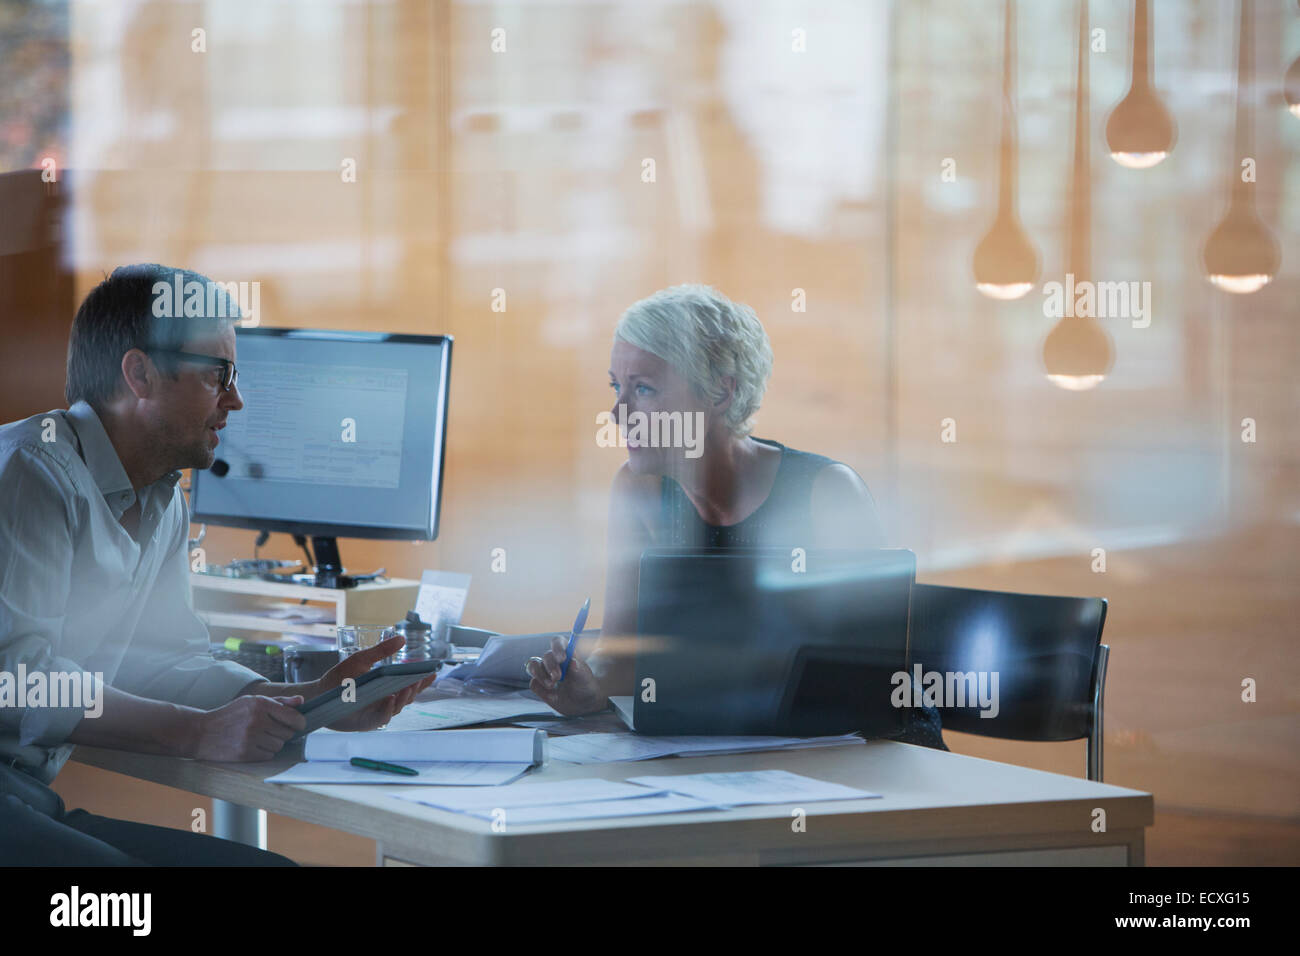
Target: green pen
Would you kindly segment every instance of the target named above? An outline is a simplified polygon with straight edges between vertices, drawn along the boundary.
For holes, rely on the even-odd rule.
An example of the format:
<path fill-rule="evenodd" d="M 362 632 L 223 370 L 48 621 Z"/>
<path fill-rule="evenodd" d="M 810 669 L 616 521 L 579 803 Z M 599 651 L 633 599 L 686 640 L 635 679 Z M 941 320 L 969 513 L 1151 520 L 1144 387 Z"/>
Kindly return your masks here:
<path fill-rule="evenodd" d="M 420 772 L 411 768 L 395 764 L 358 757 L 351 757 L 350 765 L 366 769 L 410 776 L 418 776 Z"/>

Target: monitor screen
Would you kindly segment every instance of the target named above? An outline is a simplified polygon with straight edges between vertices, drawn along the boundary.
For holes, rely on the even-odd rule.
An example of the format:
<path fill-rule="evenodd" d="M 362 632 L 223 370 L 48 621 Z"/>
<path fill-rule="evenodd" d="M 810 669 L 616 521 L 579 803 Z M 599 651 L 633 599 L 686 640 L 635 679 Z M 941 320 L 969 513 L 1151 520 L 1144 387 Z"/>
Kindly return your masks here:
<path fill-rule="evenodd" d="M 452 337 L 254 328 L 238 328 L 236 360 L 244 409 L 230 414 L 216 450 L 218 464 L 210 471 L 194 472 L 190 499 L 194 520 L 235 527 L 313 535 L 392 539 L 431 540 L 437 536 Z"/>

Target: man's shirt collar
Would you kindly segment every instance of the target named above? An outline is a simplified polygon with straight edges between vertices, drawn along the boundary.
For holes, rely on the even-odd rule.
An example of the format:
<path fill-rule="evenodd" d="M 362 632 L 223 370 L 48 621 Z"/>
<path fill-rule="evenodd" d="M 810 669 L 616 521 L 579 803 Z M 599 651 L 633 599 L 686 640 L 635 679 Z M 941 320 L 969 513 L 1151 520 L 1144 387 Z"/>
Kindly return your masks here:
<path fill-rule="evenodd" d="M 84 400 L 72 405 L 67 414 L 72 423 L 80 445 L 81 455 L 92 477 L 116 518 L 120 518 L 123 513 L 135 503 L 136 496 L 120 458 L 95 410 Z M 168 498 L 181 475 L 181 471 L 172 471 L 142 490 L 146 498 L 153 488 Z"/>

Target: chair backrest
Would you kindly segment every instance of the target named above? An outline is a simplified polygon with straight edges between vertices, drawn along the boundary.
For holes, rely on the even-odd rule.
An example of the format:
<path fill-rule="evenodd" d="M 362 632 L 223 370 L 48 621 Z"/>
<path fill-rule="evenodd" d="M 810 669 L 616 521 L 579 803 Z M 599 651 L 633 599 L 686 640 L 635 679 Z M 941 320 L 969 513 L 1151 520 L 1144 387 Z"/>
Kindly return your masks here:
<path fill-rule="evenodd" d="M 934 686 L 933 672 L 941 676 L 945 693 L 951 687 L 969 689 L 983 679 L 990 696 L 996 686 L 996 713 L 967 696 L 963 707 L 954 705 L 961 697 L 940 696 L 939 708 L 944 729 L 1000 738 L 1042 741 L 1074 740 L 1090 735 L 1098 654 L 1107 608 L 1106 599 L 1022 594 L 919 584 L 913 590 L 909 647 L 909 674 L 920 666 L 923 686 Z"/>

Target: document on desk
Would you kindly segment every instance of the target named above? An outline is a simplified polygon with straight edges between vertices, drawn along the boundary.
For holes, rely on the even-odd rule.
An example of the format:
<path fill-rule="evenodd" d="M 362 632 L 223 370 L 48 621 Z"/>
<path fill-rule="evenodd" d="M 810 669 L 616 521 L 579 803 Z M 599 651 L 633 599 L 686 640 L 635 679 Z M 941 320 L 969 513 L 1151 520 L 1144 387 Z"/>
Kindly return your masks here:
<path fill-rule="evenodd" d="M 497 786 L 515 779 L 530 767 L 544 762 L 547 754 L 547 736 L 540 730 L 525 728 L 494 728 L 490 729 L 399 732 L 379 731 L 344 733 L 322 730 L 308 734 L 304 747 L 305 762 L 266 780 L 272 783 L 439 784 L 462 786 Z M 417 771 L 417 777 L 353 767 L 349 761 L 354 757 L 397 764 Z"/>
<path fill-rule="evenodd" d="M 413 788 L 394 795 L 398 798 L 456 812 L 466 812 L 498 808 L 511 809 L 529 806 L 545 806 L 570 803 L 589 803 L 602 801 L 638 798 L 666 791 L 616 781 L 589 778 L 573 780 L 528 783 L 501 790 L 469 791 L 431 787 Z"/>
<path fill-rule="evenodd" d="M 430 626 L 432 636 L 436 639 L 451 626 L 460 623 L 471 581 L 471 575 L 425 570 L 422 577 L 414 609 L 419 618 Z"/>
<path fill-rule="evenodd" d="M 757 742 L 753 745 L 724 746 L 719 749 L 712 749 L 701 745 L 679 755 L 685 757 L 699 757 L 760 750 L 792 750 L 847 746 L 865 745 L 866 741 L 855 734 L 810 738 L 736 738 L 726 737 L 717 739 L 722 741 L 741 740 L 752 740 Z M 776 742 L 772 744 L 762 743 L 765 739 Z"/>
<path fill-rule="evenodd" d="M 534 634 L 512 635 L 498 635 L 488 638 L 476 660 L 462 664 L 439 679 L 438 684 L 462 682 L 469 689 L 481 688 L 506 690 L 527 688 L 531 680 L 524 668 L 529 658 L 545 654 L 555 637 L 568 638 L 568 633 L 549 632 Z M 580 642 L 596 637 L 598 630 L 586 629 L 580 637 Z"/>
<path fill-rule="evenodd" d="M 841 746 L 865 745 L 865 741 L 853 734 L 818 738 L 799 738 L 768 736 L 697 736 L 657 737 L 624 733 L 586 733 L 553 738 L 550 742 L 550 755 L 553 760 L 581 764 L 645 760 L 668 756 L 704 756 L 747 752 Z"/>
<path fill-rule="evenodd" d="M 455 697 L 410 704 L 390 720 L 384 732 L 424 731 L 467 726 L 473 724 L 527 717 L 560 717 L 559 713 L 540 700 L 514 696 L 510 697 Z"/>
<path fill-rule="evenodd" d="M 462 761 L 483 763 L 496 762 L 541 764 L 546 760 L 546 733 L 528 728 L 484 728 L 441 731 L 437 733 L 388 731 L 348 732 L 316 731 L 306 736 L 304 755 L 308 761 L 349 761 L 353 756 L 400 763 L 404 761 Z"/>
<path fill-rule="evenodd" d="M 399 798 L 493 822 L 503 819 L 508 826 L 550 822 L 683 812 L 716 809 L 716 805 L 685 795 L 614 781 L 586 779 L 467 791 L 435 787 L 412 788 L 393 795 Z"/>
<path fill-rule="evenodd" d="M 665 814 L 714 810 L 719 808 L 690 797 L 674 794 L 660 794 L 646 797 L 581 804 L 566 804 L 550 806 L 528 807 L 505 811 L 505 820 L 512 826 L 618 817 Z M 493 819 L 492 813 L 474 812 L 473 816 L 486 820 Z"/>
<path fill-rule="evenodd" d="M 428 762 L 404 761 L 402 765 L 417 771 L 417 776 L 399 775 L 362 768 L 343 761 L 313 761 L 300 763 L 281 773 L 266 779 L 267 783 L 297 784 L 432 785 L 452 787 L 494 787 L 509 783 L 526 773 L 532 764 L 524 763 L 449 761 Z"/>
<path fill-rule="evenodd" d="M 626 782 L 647 787 L 654 793 L 667 791 L 723 807 L 879 798 L 880 794 L 820 780 L 782 770 L 761 770 L 763 771 L 646 776 L 631 778 Z"/>
<path fill-rule="evenodd" d="M 543 655 L 550 647 L 554 633 L 521 635 L 497 635 L 487 639 L 476 661 L 465 663 L 456 668 L 454 680 L 466 682 L 486 682 L 507 687 L 523 688 L 528 686 L 530 679 L 523 667 L 530 657 Z"/>
<path fill-rule="evenodd" d="M 599 713 L 591 715 L 553 719 L 523 719 L 511 721 L 516 725 L 544 729 L 552 740 L 559 736 L 575 734 L 600 732 L 621 733 L 626 732 L 626 726 L 615 713 Z"/>

